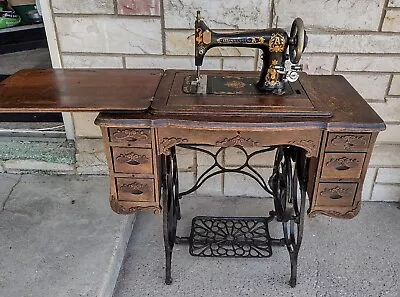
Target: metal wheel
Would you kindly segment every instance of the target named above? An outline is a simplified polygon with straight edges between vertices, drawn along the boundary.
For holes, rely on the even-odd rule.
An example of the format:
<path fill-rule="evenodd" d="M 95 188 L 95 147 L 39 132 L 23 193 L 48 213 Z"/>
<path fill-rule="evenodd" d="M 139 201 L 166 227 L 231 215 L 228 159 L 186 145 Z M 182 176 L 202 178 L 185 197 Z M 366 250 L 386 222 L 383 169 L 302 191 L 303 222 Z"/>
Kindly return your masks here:
<path fill-rule="evenodd" d="M 283 227 L 284 241 L 289 253 L 291 264 L 291 271 L 290 286 L 295 287 L 297 280 L 297 261 L 303 235 L 305 206 L 306 195 L 307 165 L 308 163 L 302 150 L 295 147 L 279 147 L 276 154 L 273 173 L 269 182 L 274 194 L 274 201 L 277 220 L 281 222 Z"/>
<path fill-rule="evenodd" d="M 291 174 L 289 174 L 292 170 L 292 165 L 290 159 L 290 153 L 289 148 L 285 147 L 278 147 L 276 152 L 274 164 L 273 173 L 269 181 L 269 185 L 273 193 L 274 198 L 274 202 L 277 220 L 281 222 L 289 220 L 289 213 L 286 205 L 291 202 L 292 190 L 292 186 L 293 182 Z"/>
<path fill-rule="evenodd" d="M 163 227 L 166 261 L 165 284 L 172 284 L 171 269 L 172 253 L 176 237 L 177 221 L 180 217 L 178 177 L 178 173 L 175 149 L 173 146 L 170 151 L 170 155 L 162 155 L 162 179 L 161 184 L 162 188 L 163 210 Z"/>
<path fill-rule="evenodd" d="M 305 31 L 303 22 L 301 18 L 296 18 L 293 22 L 291 28 L 291 30 L 289 40 L 289 52 L 290 60 L 293 64 L 297 64 L 300 60 L 301 56 L 304 51 L 304 50 L 307 45 L 308 39 Z"/>

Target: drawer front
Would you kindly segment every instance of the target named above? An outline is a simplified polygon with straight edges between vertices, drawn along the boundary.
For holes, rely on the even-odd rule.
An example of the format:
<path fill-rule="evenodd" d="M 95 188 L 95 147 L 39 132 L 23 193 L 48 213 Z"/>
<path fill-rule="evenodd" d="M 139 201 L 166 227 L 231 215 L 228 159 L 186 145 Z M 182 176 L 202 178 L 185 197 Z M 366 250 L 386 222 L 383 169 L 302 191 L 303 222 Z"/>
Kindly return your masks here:
<path fill-rule="evenodd" d="M 320 183 L 318 188 L 317 197 L 315 205 L 320 206 L 348 207 L 353 205 L 354 199 L 356 192 L 358 183 Z"/>
<path fill-rule="evenodd" d="M 153 173 L 152 156 L 152 149 L 136 148 L 129 148 L 113 147 L 112 150 L 113 153 L 114 171 L 118 173 L 136 173 L 151 174 Z"/>
<path fill-rule="evenodd" d="M 247 147 L 259 147 L 275 145 L 294 145 L 303 148 L 308 151 L 310 156 L 318 156 L 322 130 L 312 127 L 297 130 L 286 128 L 278 129 L 274 128 L 257 131 L 214 130 L 177 128 L 157 128 L 158 140 L 158 147 L 159 153 L 166 153 L 168 148 L 174 145 L 183 143 L 194 144 L 201 144 L 214 145 L 220 147 L 232 147 L 236 146 Z"/>
<path fill-rule="evenodd" d="M 360 178 L 364 161 L 366 154 L 364 153 L 325 153 L 322 171 L 321 178 Z"/>
<path fill-rule="evenodd" d="M 111 128 L 109 129 L 110 141 L 113 142 L 130 142 L 131 146 L 151 145 L 151 130 L 149 129 L 144 129 L 124 128 Z"/>
<path fill-rule="evenodd" d="M 117 178 L 116 180 L 118 196 L 118 200 L 122 201 L 143 202 L 150 202 L 155 201 L 154 192 L 154 179 L 144 179 L 122 178 Z"/>
<path fill-rule="evenodd" d="M 344 133 L 329 133 L 327 142 L 326 151 L 347 151 L 352 152 L 363 151 L 367 151 L 369 145 L 371 134 L 366 133 L 364 134 L 356 133 L 358 134 Z"/>

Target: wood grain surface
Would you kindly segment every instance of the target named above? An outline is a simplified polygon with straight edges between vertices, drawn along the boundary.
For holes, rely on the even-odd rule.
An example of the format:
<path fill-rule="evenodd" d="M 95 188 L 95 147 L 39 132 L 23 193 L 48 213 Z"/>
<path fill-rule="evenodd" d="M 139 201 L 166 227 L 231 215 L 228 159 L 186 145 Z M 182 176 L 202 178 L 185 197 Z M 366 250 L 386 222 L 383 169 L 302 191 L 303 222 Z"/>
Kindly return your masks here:
<path fill-rule="evenodd" d="M 53 112 L 76 111 L 102 111 L 107 110 L 130 111 L 146 111 L 149 107 L 164 71 L 155 69 L 145 70 L 101 69 L 78 69 L 62 70 L 50 69 L 42 70 L 32 69 L 30 70 L 23 70 L 19 72 L 0 83 L 0 112 Z"/>

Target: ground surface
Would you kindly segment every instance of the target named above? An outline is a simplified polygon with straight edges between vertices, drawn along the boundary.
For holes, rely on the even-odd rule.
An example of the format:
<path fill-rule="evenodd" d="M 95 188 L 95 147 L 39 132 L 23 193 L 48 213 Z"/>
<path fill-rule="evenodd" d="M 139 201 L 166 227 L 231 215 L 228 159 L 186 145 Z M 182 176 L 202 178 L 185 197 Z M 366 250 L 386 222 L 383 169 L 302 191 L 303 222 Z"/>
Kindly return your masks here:
<path fill-rule="evenodd" d="M 235 259 L 201 258 L 190 256 L 186 245 L 176 245 L 173 256 L 172 271 L 174 282 L 169 286 L 164 285 L 163 278 L 164 260 L 161 217 L 150 214 L 140 214 L 137 219 L 128 249 L 127 256 L 113 297 L 142 296 L 213 296 L 308 296 L 324 297 L 351 296 L 357 297 L 374 296 L 400 297 L 400 211 L 395 204 L 365 202 L 360 213 L 354 220 L 339 220 L 321 216 L 313 219 L 306 219 L 305 234 L 300 254 L 298 283 L 295 288 L 289 287 L 289 258 L 286 248 L 274 247 L 272 257 L 267 259 Z M 262 215 L 270 201 L 255 199 L 214 199 L 199 197 L 193 197 L 183 201 L 183 218 L 179 226 L 189 226 L 191 217 L 198 215 Z M 279 225 L 273 224 L 270 231 L 277 236 L 281 230 Z M 179 231 L 181 235 L 188 233 L 187 229 Z"/>

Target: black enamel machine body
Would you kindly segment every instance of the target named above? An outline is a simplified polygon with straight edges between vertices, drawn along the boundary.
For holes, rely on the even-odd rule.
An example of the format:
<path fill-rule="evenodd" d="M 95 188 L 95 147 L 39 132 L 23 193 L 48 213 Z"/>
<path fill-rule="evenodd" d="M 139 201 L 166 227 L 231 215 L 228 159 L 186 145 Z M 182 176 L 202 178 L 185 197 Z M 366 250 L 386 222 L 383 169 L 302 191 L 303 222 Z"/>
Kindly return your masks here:
<path fill-rule="evenodd" d="M 197 68 L 197 82 L 199 85 L 200 77 L 199 70 L 203 63 L 204 57 L 208 50 L 214 47 L 241 47 L 258 48 L 263 51 L 261 56 L 263 63 L 259 80 L 256 84 L 256 86 L 260 92 L 271 92 L 281 96 L 284 92 L 284 86 L 287 81 L 292 82 L 296 81 L 299 77 L 298 72 L 302 70 L 302 65 L 298 64 L 306 46 L 308 39 L 304 27 L 303 22 L 301 18 L 296 18 L 292 24 L 289 36 L 283 29 L 277 28 L 273 28 L 257 30 L 245 30 L 247 31 L 217 33 L 213 31 L 208 27 L 200 16 L 200 12 L 197 10 L 197 17 L 195 23 L 195 64 Z M 291 63 L 288 69 L 285 64 L 288 59 Z"/>

